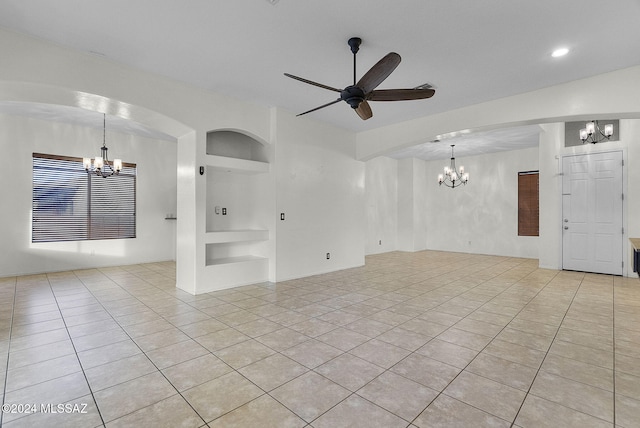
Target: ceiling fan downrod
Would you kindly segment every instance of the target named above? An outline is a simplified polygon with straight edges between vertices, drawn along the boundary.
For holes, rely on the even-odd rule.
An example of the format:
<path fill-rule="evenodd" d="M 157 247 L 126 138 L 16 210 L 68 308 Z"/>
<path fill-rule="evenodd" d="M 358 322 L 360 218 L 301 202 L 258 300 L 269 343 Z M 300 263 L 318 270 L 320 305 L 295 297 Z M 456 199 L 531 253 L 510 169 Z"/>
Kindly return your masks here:
<path fill-rule="evenodd" d="M 353 54 L 353 84 L 355 87 L 356 83 L 356 55 L 362 42 L 361 38 L 357 37 L 353 37 L 348 40 L 348 44 Z"/>

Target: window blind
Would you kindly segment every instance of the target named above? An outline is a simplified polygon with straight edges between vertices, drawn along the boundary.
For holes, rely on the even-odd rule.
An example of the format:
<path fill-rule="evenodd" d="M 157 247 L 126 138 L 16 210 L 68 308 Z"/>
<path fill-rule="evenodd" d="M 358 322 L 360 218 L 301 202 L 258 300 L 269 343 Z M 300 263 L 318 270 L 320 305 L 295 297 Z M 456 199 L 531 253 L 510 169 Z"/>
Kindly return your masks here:
<path fill-rule="evenodd" d="M 539 236 L 539 171 L 518 172 L 518 236 Z"/>
<path fill-rule="evenodd" d="M 81 158 L 68 157 L 33 153 L 32 242 L 78 241 L 83 240 L 135 238 L 136 234 L 136 164 L 123 163 L 123 170 L 118 174 L 106 178 L 86 173 Z"/>

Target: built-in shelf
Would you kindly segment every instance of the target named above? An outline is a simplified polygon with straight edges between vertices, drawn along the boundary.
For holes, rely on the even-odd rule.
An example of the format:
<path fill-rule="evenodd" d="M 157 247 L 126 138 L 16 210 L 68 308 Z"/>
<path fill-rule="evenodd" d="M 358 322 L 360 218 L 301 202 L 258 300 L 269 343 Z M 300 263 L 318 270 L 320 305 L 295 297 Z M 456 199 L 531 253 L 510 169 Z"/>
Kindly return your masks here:
<path fill-rule="evenodd" d="M 198 293 L 208 292 L 267 281 L 269 277 L 270 261 L 268 257 L 269 250 L 270 230 L 260 229 L 254 227 L 264 227 L 268 221 L 266 210 L 260 205 L 265 200 L 262 196 L 269 187 L 269 182 L 262 174 L 270 175 L 270 148 L 262 142 L 240 132 L 232 131 L 209 131 L 207 135 L 206 155 L 203 160 L 206 171 L 205 179 L 207 184 L 206 219 L 204 239 L 205 253 L 204 280 L 198 286 Z M 220 208 L 220 214 L 228 217 L 216 217 L 216 208 Z"/>
<path fill-rule="evenodd" d="M 243 263 L 247 263 L 260 262 L 268 260 L 267 258 L 249 255 L 244 256 L 232 257 L 207 260 L 207 266 L 215 266 L 232 264 Z"/>
<path fill-rule="evenodd" d="M 206 155 L 206 161 L 208 166 L 212 167 L 216 170 L 224 172 L 230 172 L 246 174 L 260 174 L 269 172 L 270 167 L 269 163 L 250 160 L 240 159 L 214 155 Z"/>
<path fill-rule="evenodd" d="M 202 284 L 201 291 L 203 293 L 233 287 L 264 282 L 268 280 L 269 262 L 269 258 L 248 255 L 233 257 L 208 259 L 205 267 L 208 277 L 206 284 Z"/>
<path fill-rule="evenodd" d="M 264 241 L 269 239 L 269 230 L 230 230 L 228 231 L 214 231 L 206 233 L 205 240 L 205 244 L 230 243 L 237 242 L 260 241 Z"/>

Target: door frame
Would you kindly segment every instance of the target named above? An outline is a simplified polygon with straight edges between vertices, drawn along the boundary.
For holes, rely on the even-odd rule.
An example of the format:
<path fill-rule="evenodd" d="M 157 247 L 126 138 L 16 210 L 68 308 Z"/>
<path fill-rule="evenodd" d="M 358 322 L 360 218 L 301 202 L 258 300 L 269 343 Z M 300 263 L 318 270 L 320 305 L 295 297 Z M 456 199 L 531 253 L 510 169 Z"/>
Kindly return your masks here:
<path fill-rule="evenodd" d="M 559 261 L 558 265 L 560 270 L 563 270 L 563 247 L 564 243 L 563 234 L 563 192 L 564 158 L 571 157 L 614 152 L 621 152 L 624 165 L 622 172 L 622 190 L 624 197 L 622 204 L 622 222 L 624 233 L 622 236 L 622 257 L 624 264 L 622 271 L 622 277 L 629 277 L 633 267 L 629 259 L 629 245 L 624 245 L 628 241 L 627 206 L 628 195 L 627 182 L 628 164 L 626 147 L 616 146 L 618 147 L 602 148 L 592 143 L 587 146 L 575 146 L 556 157 L 558 161 L 559 178 L 558 183 L 559 214 L 557 220 L 559 235 L 559 254 Z"/>

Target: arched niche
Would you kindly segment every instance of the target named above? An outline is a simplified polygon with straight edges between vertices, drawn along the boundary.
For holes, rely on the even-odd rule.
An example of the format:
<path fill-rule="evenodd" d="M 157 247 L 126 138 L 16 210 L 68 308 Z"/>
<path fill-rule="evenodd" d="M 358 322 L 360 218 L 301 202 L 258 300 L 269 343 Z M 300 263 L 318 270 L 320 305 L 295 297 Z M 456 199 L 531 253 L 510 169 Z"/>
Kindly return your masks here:
<path fill-rule="evenodd" d="M 206 154 L 261 162 L 269 162 L 269 156 L 267 143 L 256 137 L 237 130 L 223 129 L 225 130 L 216 130 L 207 132 Z"/>

